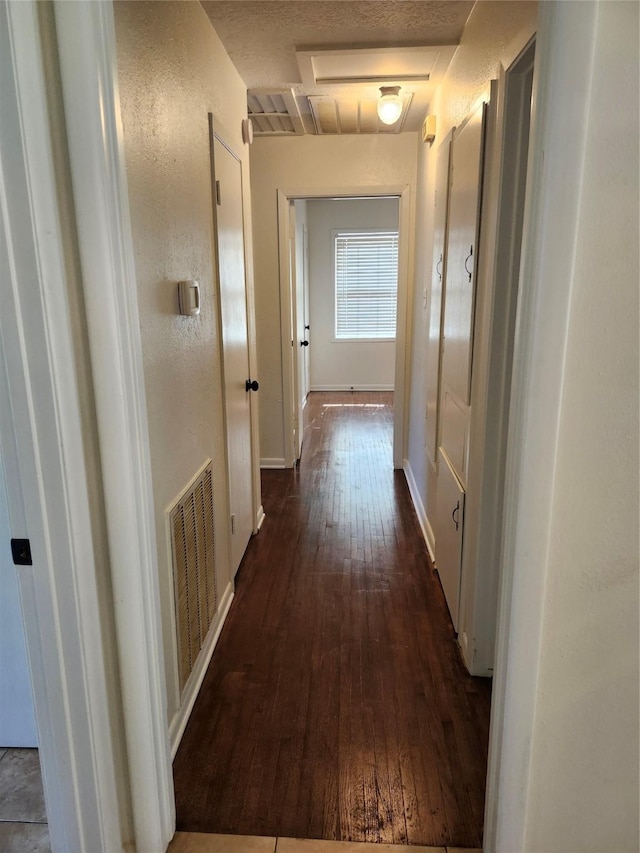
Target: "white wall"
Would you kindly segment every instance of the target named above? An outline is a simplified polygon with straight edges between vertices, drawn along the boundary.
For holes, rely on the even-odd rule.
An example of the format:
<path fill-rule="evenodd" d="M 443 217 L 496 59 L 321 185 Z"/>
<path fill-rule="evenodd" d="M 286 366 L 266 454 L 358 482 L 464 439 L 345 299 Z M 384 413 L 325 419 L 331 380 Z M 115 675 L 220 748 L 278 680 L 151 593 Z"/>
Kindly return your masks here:
<path fill-rule="evenodd" d="M 589 90 L 587 124 L 583 130 L 586 142 L 571 285 L 571 299 L 559 423 L 550 544 L 546 562 L 545 602 L 527 807 L 527 851 L 616 851 L 638 851 L 639 610 L 638 473 L 639 400 L 638 253 L 638 129 L 639 121 L 638 4 L 603 1 L 597 5 L 592 79 L 582 83 Z M 556 110 L 570 111 L 577 92 L 561 78 L 553 81 Z M 567 33 L 580 31 L 578 24 L 587 4 L 561 4 Z M 544 155 L 562 160 L 568 139 L 557 136 Z M 587 48 L 576 38 L 564 48 L 570 58 Z M 561 227 L 563 210 L 554 214 Z"/>
<path fill-rule="evenodd" d="M 375 229 L 391 231 L 398 231 L 398 200 L 391 198 L 380 199 L 342 200 L 309 200 L 308 205 L 310 283 L 310 346 L 311 390 L 355 389 L 359 390 L 392 389 L 394 384 L 395 341 L 335 341 L 335 256 L 332 230 Z"/>
<path fill-rule="evenodd" d="M 261 402 L 260 415 L 260 432 L 261 454 L 263 458 L 284 458 L 282 353 L 281 348 L 277 214 L 276 193 L 277 188 L 294 191 L 300 189 L 321 193 L 342 187 L 364 191 L 381 186 L 408 186 L 411 190 L 411 206 L 415 187 L 416 133 L 398 135 L 344 136 L 308 136 L 292 138 L 257 139 L 251 147 L 251 180 L 254 235 L 256 324 Z M 413 212 L 410 228 L 413 230 Z"/>
<path fill-rule="evenodd" d="M 432 147 L 418 141 L 417 170 L 415 282 L 414 288 L 408 452 L 408 477 L 414 484 L 414 498 L 430 519 L 435 518 L 437 481 L 434 468 L 429 464 L 426 454 L 426 344 L 430 309 L 429 298 L 431 286 L 435 188 L 435 167 L 438 148 L 451 129 L 465 118 L 479 98 L 488 93 L 489 83 L 497 74 L 501 60 L 512 52 L 514 42 L 522 41 L 522 45 L 535 29 L 537 6 L 536 2 L 495 2 L 488 0 L 476 3 L 466 24 L 459 46 L 428 111 L 437 117 L 437 137 Z M 427 289 L 427 300 L 422 296 Z"/>
<path fill-rule="evenodd" d="M 213 460 L 217 574 L 219 598 L 229 584 L 223 406 L 216 295 L 214 289 L 214 255 L 208 111 L 213 113 L 216 128 L 244 157 L 245 204 L 249 202 L 248 150 L 241 140 L 241 121 L 246 115 L 246 89 L 199 3 L 191 2 L 119 2 L 115 4 L 120 90 L 134 243 L 152 465 L 165 659 L 167 672 L 168 714 L 170 723 L 179 706 L 178 680 L 173 623 L 173 583 L 171 561 L 165 533 L 165 511 L 209 457 Z M 196 279 L 200 282 L 202 311 L 196 318 L 177 315 L 177 280 Z M 250 220 L 248 216 L 246 238 L 251 246 Z M 249 289 L 252 271 L 248 265 Z"/>

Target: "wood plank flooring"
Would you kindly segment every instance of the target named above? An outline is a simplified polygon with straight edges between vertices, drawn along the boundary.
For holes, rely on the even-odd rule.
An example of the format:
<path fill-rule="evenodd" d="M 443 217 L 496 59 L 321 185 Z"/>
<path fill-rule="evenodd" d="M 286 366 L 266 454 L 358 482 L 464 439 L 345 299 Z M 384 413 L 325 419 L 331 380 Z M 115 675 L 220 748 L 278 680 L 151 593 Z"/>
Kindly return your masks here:
<path fill-rule="evenodd" d="M 402 473 L 392 470 L 392 394 L 310 394 L 303 454 L 298 469 L 263 472 L 263 500 L 266 516 L 262 531 L 251 540 L 238 576 L 236 595 L 174 763 L 178 830 L 430 845 L 481 847 L 491 682 L 470 677 L 462 665 L 441 587 L 430 563 Z"/>

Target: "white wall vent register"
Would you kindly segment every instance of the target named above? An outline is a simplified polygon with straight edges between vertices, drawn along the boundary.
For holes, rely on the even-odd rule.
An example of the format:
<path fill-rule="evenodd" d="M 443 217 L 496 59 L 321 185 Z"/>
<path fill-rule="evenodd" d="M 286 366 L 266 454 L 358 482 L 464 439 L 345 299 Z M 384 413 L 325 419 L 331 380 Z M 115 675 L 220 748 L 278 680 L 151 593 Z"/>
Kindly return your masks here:
<path fill-rule="evenodd" d="M 217 592 L 215 574 L 215 545 L 212 477 L 212 463 L 210 459 L 204 467 L 169 511 L 169 518 L 174 578 L 176 626 L 177 631 L 180 685 L 183 689 L 193 668 L 199 653 L 204 644 L 210 626 L 217 611 Z"/>

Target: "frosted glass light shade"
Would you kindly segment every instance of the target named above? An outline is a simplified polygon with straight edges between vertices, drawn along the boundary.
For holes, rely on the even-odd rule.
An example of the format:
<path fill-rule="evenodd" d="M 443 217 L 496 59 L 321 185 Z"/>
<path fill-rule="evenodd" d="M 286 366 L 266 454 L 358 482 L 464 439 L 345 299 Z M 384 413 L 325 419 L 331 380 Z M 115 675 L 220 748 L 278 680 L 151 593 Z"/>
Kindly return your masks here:
<path fill-rule="evenodd" d="M 390 86 L 388 87 L 380 87 L 381 96 L 377 104 L 377 111 L 379 118 L 384 124 L 391 125 L 398 121 L 402 113 L 403 107 L 403 102 L 399 95 L 400 86 Z"/>

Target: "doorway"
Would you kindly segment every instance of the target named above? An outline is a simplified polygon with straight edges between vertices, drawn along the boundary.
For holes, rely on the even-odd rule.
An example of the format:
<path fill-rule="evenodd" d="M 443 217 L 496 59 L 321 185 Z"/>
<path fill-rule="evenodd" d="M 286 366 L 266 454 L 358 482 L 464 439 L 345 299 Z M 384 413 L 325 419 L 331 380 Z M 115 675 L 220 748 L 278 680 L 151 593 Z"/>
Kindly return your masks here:
<path fill-rule="evenodd" d="M 398 269 L 398 198 L 298 199 L 290 202 L 290 232 L 289 255 L 293 371 L 294 375 L 293 424 L 296 461 L 300 458 L 305 426 L 304 411 L 308 392 L 343 391 L 394 391 Z"/>
<path fill-rule="evenodd" d="M 299 241 L 303 239 L 305 224 L 310 244 L 312 239 L 307 223 L 308 207 L 320 202 L 347 205 L 351 202 L 385 200 L 397 205 L 398 259 L 395 348 L 392 355 L 393 367 L 391 382 L 377 384 L 388 387 L 391 383 L 394 393 L 393 465 L 397 470 L 403 467 L 406 442 L 406 351 L 408 336 L 408 267 L 410 236 L 409 231 L 409 187 L 380 187 L 374 192 L 370 189 L 342 188 L 324 190 L 278 190 L 278 219 L 280 270 L 281 340 L 283 356 L 285 448 L 285 467 L 292 467 L 298 459 L 302 444 L 303 418 L 303 383 L 300 378 L 310 366 L 308 390 L 314 389 L 313 355 L 299 356 L 298 351 L 319 346 L 312 323 L 314 296 L 310 286 L 305 304 L 305 289 L 314 278 L 310 264 L 307 283 L 301 286 L 307 261 L 303 258 L 303 277 L 297 276 L 295 266 L 300 263 Z M 328 312 L 318 314 L 320 330 L 324 329 L 325 345 L 334 345 L 331 328 L 335 315 L 335 301 Z M 332 234 L 320 265 L 326 266 L 336 234 Z M 340 382 L 332 381 L 331 387 L 339 386 Z M 308 315 L 309 322 L 303 322 Z"/>

